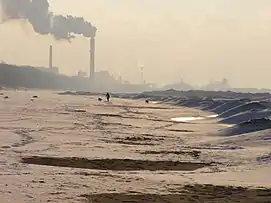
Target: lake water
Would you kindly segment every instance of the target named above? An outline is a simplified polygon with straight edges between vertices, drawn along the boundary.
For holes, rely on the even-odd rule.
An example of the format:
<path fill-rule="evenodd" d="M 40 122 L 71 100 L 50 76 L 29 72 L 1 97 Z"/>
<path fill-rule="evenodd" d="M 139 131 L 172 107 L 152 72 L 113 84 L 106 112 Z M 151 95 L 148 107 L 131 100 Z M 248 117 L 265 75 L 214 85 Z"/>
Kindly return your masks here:
<path fill-rule="evenodd" d="M 216 114 L 214 115 L 212 115 L 204 117 L 181 117 L 171 118 L 172 121 L 181 122 L 186 122 L 198 120 L 202 120 L 208 118 L 215 118 L 219 116 Z"/>
<path fill-rule="evenodd" d="M 172 121 L 181 122 L 187 122 L 191 121 L 200 120 L 204 119 L 204 117 L 177 117 L 175 118 L 171 118 Z"/>

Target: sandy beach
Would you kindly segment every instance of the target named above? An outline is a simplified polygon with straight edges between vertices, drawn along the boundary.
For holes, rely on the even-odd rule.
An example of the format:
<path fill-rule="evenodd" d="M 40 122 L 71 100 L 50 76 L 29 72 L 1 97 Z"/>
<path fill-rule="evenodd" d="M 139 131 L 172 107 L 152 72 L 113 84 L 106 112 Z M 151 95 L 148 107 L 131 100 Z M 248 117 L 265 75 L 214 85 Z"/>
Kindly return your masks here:
<path fill-rule="evenodd" d="M 271 202 L 271 140 L 265 138 L 270 136 L 271 132 L 270 128 L 254 132 L 238 133 L 233 126 L 234 121 L 241 118 L 239 113 L 237 118 L 230 112 L 224 113 L 228 118 L 217 117 L 207 108 L 199 108 L 156 102 L 146 103 L 142 100 L 112 98 L 111 102 L 98 101 L 96 96 L 59 95 L 55 92 L 39 91 L 2 91 L 0 102 L 0 151 L 1 155 L 0 164 L 0 202 L 32 203 L 37 202 L 62 202 L 113 203 L 126 202 L 141 203 L 145 202 L 154 203 L 182 203 L 189 202 L 216 203 L 233 203 L 237 202 L 248 203 L 256 202 L 266 203 Z M 199 120 L 177 121 L 172 118 L 197 116 L 204 118 Z M 233 113 L 240 111 L 236 108 Z"/>

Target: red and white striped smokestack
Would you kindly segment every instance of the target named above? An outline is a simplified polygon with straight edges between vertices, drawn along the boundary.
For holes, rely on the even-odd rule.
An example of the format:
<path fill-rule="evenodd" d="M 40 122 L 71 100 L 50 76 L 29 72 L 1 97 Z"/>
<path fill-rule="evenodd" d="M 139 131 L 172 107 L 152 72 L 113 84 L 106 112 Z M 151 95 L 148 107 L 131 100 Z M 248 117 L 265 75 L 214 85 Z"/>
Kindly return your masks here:
<path fill-rule="evenodd" d="M 52 66 L 53 61 L 52 63 L 53 58 L 52 60 L 52 53 L 53 55 L 52 51 L 53 53 L 52 46 L 53 45 L 50 45 L 49 50 L 49 68 L 51 69 L 53 65 Z"/>

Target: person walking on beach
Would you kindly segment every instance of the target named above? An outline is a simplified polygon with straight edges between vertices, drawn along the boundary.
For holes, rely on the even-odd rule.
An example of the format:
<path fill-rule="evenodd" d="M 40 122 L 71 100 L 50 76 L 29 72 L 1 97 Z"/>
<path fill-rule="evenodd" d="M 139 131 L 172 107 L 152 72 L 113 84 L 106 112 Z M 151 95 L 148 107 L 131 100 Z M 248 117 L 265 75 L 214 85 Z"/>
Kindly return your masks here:
<path fill-rule="evenodd" d="M 106 96 L 106 97 L 108 103 L 110 99 L 110 95 L 107 91 Z"/>

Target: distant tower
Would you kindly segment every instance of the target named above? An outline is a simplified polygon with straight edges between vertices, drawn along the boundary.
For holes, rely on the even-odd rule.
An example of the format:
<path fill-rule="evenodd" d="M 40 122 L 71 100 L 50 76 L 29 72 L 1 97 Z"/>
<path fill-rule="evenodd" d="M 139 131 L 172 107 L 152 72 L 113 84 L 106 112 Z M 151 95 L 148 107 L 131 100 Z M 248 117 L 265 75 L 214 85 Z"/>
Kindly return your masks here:
<path fill-rule="evenodd" d="M 145 84 L 144 77 L 144 66 L 142 66 L 140 67 L 141 73 L 141 84 Z"/>
<path fill-rule="evenodd" d="M 94 82 L 95 78 L 95 40 L 97 28 L 93 26 L 92 31 L 90 38 L 90 67 L 89 76 L 90 80 Z"/>
<path fill-rule="evenodd" d="M 52 63 L 52 45 L 50 45 L 49 50 L 49 67 L 51 70 L 53 66 Z"/>

